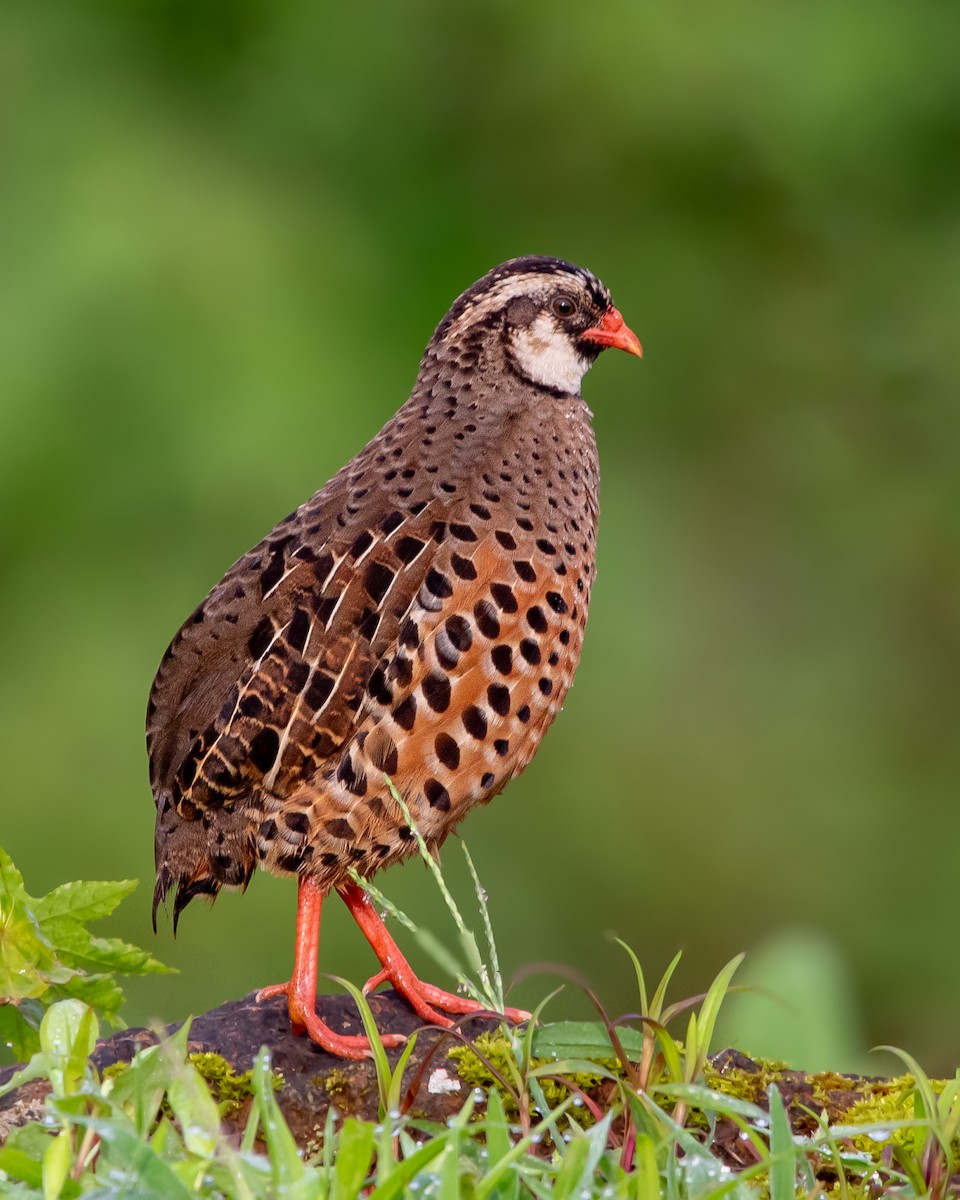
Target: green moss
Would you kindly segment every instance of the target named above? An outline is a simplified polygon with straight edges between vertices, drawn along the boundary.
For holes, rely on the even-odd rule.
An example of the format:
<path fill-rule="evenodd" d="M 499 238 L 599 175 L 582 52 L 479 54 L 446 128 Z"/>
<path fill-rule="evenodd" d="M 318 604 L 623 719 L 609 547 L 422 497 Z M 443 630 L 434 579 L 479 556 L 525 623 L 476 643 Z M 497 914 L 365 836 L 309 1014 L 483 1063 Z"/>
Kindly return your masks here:
<path fill-rule="evenodd" d="M 723 1095 L 757 1104 L 764 1104 L 770 1082 L 779 1084 L 782 1080 L 785 1064 L 771 1060 L 756 1059 L 759 1071 L 750 1071 L 736 1067 L 725 1067 L 722 1072 L 716 1070 L 707 1062 L 704 1071 L 704 1083 L 711 1090 Z"/>
<path fill-rule="evenodd" d="M 204 1080 L 223 1118 L 232 1116 L 253 1096 L 252 1083 L 252 1071 L 238 1072 L 222 1056 L 212 1052 L 197 1052 L 189 1055 L 188 1059 Z M 128 1070 L 129 1064 L 125 1062 L 116 1062 L 103 1069 L 101 1077 L 105 1080 L 119 1077 Z M 283 1084 L 282 1072 L 273 1071 L 273 1087 L 277 1091 Z"/>
<path fill-rule="evenodd" d="M 102 1080 L 116 1079 L 128 1069 L 129 1064 L 123 1061 L 120 1061 L 110 1064 L 101 1070 L 100 1074 Z"/>
<path fill-rule="evenodd" d="M 880 1080 L 853 1078 L 830 1072 L 808 1075 L 788 1070 L 786 1064 L 773 1060 L 755 1059 L 757 1070 L 728 1066 L 720 1072 L 707 1063 L 703 1083 L 714 1092 L 765 1107 L 770 1084 L 789 1088 L 794 1081 L 802 1080 L 810 1089 L 806 1094 L 813 1110 L 822 1105 L 832 1125 L 890 1127 L 889 1139 L 879 1140 L 867 1133 L 845 1137 L 844 1144 L 879 1161 L 883 1146 L 888 1142 L 916 1149 L 926 1133 L 902 1124 L 914 1120 L 914 1080 L 910 1075 Z M 461 1079 L 470 1086 L 497 1090 L 511 1119 L 517 1116 L 517 1104 L 511 1091 L 504 1087 L 497 1075 L 516 1088 L 517 1064 L 510 1041 L 502 1032 L 479 1034 L 474 1049 L 463 1046 L 454 1048 L 448 1053 Z M 571 1091 L 560 1080 L 539 1079 L 546 1099 L 552 1108 L 568 1097 Z M 584 1072 L 564 1076 L 588 1095 L 605 1082 L 605 1075 Z M 597 1066 L 625 1079 L 622 1065 L 615 1059 L 597 1060 Z M 793 1119 L 803 1118 L 804 1096 L 798 1095 L 790 1111 Z M 589 1111 L 580 1111 L 577 1120 L 589 1122 Z M 938 1094 L 945 1084 L 934 1080 L 934 1089 Z M 549 1060 L 536 1059 L 534 1066 L 549 1065 Z M 953 1147 L 960 1158 L 960 1140 Z"/>
<path fill-rule="evenodd" d="M 332 1100 L 345 1097 L 352 1091 L 351 1079 L 347 1072 L 339 1068 L 334 1068 L 324 1077 L 317 1077 L 317 1082 L 321 1082 L 325 1090 Z"/>
<path fill-rule="evenodd" d="M 222 1116 L 234 1115 L 253 1096 L 252 1085 L 252 1071 L 238 1072 L 222 1056 L 212 1052 L 190 1053 L 189 1060 L 207 1084 Z M 281 1073 L 274 1071 L 273 1084 L 275 1091 L 282 1086 L 283 1078 Z"/>
<path fill-rule="evenodd" d="M 454 1061 L 459 1078 L 471 1087 L 497 1090 L 503 1102 L 506 1115 L 511 1118 L 517 1115 L 517 1105 L 513 1093 L 501 1083 L 498 1075 L 509 1084 L 514 1084 L 517 1072 L 517 1063 L 509 1038 L 501 1032 L 480 1034 L 475 1040 L 476 1051 L 463 1045 L 449 1050 L 448 1057 Z M 572 1091 L 560 1079 L 540 1076 L 538 1081 L 548 1105 L 552 1108 L 569 1097 Z M 604 1082 L 605 1076 L 599 1072 L 563 1073 L 563 1079 L 568 1080 L 574 1089 L 588 1094 Z M 623 1076 L 622 1068 L 617 1060 L 597 1060 L 597 1066 Z M 585 1125 L 593 1122 L 589 1110 L 580 1110 L 577 1121 Z M 549 1066 L 552 1059 L 532 1059 L 532 1065 L 536 1067 Z"/>

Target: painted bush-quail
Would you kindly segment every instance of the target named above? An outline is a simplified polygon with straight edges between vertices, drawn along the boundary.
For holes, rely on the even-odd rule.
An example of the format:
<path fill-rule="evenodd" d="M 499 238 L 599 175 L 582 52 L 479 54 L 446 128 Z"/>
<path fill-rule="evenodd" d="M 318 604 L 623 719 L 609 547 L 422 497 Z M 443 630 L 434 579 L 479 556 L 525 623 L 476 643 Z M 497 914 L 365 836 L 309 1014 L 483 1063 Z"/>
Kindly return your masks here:
<path fill-rule="evenodd" d="M 367 1039 L 337 1034 L 316 1016 L 317 950 L 322 899 L 336 889 L 375 950 L 383 968 L 367 987 L 388 979 L 426 1021 L 449 1024 L 438 1010 L 463 1014 L 480 1006 L 417 980 L 348 867 L 366 876 L 411 854 L 417 845 L 385 781 L 390 776 L 428 844 L 435 849 L 474 805 L 487 802 L 526 766 L 563 701 L 578 663 L 595 565 L 598 470 L 590 411 L 580 396 L 581 378 L 606 346 L 641 355 L 641 346 L 594 275 L 559 259 L 527 256 L 497 266 L 458 298 L 428 343 L 410 399 L 359 454 L 227 572 L 176 635 L 157 670 L 147 710 L 147 741 L 157 813 L 155 909 L 174 890 L 174 924 L 191 898 L 246 885 L 257 866 L 299 879 L 295 966 L 291 980 L 260 994 L 286 994 L 292 1025 L 330 1052 L 355 1059 L 368 1053 Z"/>

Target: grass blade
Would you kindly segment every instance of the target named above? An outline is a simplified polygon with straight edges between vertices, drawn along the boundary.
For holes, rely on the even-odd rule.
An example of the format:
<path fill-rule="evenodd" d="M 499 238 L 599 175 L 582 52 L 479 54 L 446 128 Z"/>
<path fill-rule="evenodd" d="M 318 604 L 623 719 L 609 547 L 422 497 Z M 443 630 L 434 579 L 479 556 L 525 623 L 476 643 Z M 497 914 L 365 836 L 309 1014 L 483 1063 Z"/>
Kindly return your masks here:
<path fill-rule="evenodd" d="M 779 1090 L 775 1084 L 770 1084 L 767 1091 L 769 1107 L 770 1127 L 770 1145 L 769 1174 L 770 1200 L 794 1200 L 796 1187 L 796 1150 L 790 1126 Z"/>

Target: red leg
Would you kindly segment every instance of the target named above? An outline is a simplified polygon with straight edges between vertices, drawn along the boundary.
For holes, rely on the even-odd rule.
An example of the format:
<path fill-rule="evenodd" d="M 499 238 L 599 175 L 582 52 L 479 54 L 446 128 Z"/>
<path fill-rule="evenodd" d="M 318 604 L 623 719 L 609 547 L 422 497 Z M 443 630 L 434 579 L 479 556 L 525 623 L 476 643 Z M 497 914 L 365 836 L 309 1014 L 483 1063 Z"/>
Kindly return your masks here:
<path fill-rule="evenodd" d="M 316 1016 L 317 960 L 321 913 L 324 893 L 309 877 L 299 881 L 295 960 L 292 979 L 287 983 L 265 987 L 258 992 L 257 1001 L 283 994 L 286 998 L 293 1032 L 299 1035 L 305 1033 L 325 1051 L 343 1058 L 362 1059 L 370 1056 L 370 1046 L 367 1037 L 339 1035 Z M 382 1039 L 385 1047 L 393 1047 L 407 1040 L 401 1035 L 387 1034 Z"/>
<path fill-rule="evenodd" d="M 424 1020 L 446 1027 L 453 1023 L 436 1010 L 457 1014 L 465 1014 L 489 1011 L 479 1002 L 448 992 L 419 980 L 386 928 L 366 893 L 357 884 L 351 883 L 338 887 L 339 893 L 373 949 L 384 970 L 369 979 L 363 990 L 365 994 L 383 982 L 390 982 Z M 522 1010 L 507 1008 L 504 1015 L 511 1021 L 522 1022 L 530 1019 L 530 1014 Z"/>

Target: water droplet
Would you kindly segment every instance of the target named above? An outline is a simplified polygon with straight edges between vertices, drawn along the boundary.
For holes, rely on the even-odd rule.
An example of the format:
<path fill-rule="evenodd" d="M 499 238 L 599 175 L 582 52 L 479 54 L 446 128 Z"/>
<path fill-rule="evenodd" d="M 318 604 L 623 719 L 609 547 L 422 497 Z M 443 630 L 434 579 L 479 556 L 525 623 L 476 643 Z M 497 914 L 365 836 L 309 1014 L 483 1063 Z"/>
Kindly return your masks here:
<path fill-rule="evenodd" d="M 583 1107 L 585 1102 L 583 1097 L 579 1094 L 576 1094 L 573 1101 L 573 1107 Z"/>

